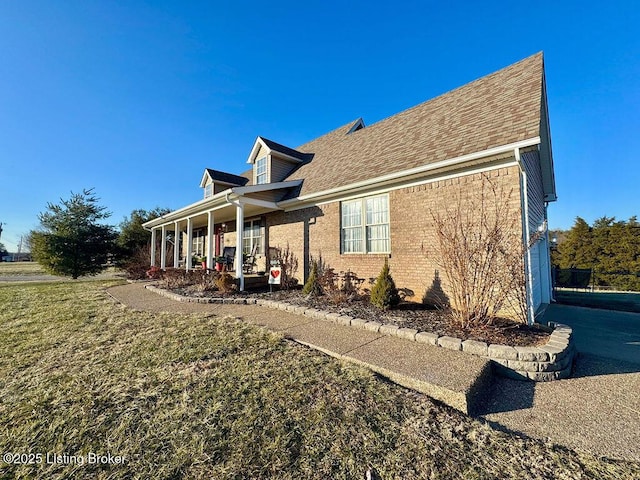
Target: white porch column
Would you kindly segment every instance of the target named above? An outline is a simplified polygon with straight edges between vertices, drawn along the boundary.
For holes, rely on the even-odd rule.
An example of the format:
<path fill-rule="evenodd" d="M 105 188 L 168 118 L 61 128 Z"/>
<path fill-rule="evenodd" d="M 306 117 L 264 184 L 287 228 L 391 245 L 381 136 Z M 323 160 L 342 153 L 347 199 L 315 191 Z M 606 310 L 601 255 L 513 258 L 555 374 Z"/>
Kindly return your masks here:
<path fill-rule="evenodd" d="M 151 261 L 150 265 L 153 267 L 156 266 L 155 258 L 156 256 L 156 228 L 151 229 L 151 250 L 150 248 L 151 254 Z"/>
<path fill-rule="evenodd" d="M 188 217 L 187 220 L 187 240 L 186 251 L 185 266 L 185 270 L 189 270 L 192 269 L 193 241 L 193 223 L 192 218 Z"/>
<path fill-rule="evenodd" d="M 174 263 L 173 267 L 177 269 L 179 265 L 180 251 L 180 238 L 181 236 L 179 226 L 179 221 L 175 221 L 174 224 Z"/>
<path fill-rule="evenodd" d="M 214 257 L 215 253 L 214 246 L 215 235 L 214 228 L 215 225 L 214 220 L 214 211 L 208 211 L 207 214 L 207 246 L 206 250 L 207 262 L 207 269 L 213 269 L 215 261 Z"/>
<path fill-rule="evenodd" d="M 161 239 L 161 269 L 164 270 L 166 269 L 166 254 L 167 240 L 167 236 L 166 225 L 162 225 L 162 231 L 161 229 L 162 234 Z"/>
<path fill-rule="evenodd" d="M 236 202 L 236 236 L 235 273 L 239 283 L 239 290 L 244 292 L 243 258 L 243 240 L 244 218 L 243 204 L 240 202 Z"/>

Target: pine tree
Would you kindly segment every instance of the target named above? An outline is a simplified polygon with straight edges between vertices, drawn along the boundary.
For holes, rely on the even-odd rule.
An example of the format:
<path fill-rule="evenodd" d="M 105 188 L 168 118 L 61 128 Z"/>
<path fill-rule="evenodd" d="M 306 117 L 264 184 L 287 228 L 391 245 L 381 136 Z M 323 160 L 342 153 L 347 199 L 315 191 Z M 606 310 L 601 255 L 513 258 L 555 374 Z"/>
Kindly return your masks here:
<path fill-rule="evenodd" d="M 318 278 L 318 266 L 317 262 L 313 259 L 309 277 L 302 290 L 302 294 L 314 297 L 319 296 L 323 294 L 323 290 Z"/>
<path fill-rule="evenodd" d="M 99 224 L 98 221 L 110 216 L 105 207 L 98 206 L 98 199 L 90 189 L 78 194 L 73 194 L 69 200 L 62 200 L 59 205 L 48 203 L 46 212 L 39 215 L 41 229 L 30 232 L 29 241 L 31 252 L 34 258 L 46 271 L 55 275 L 69 276 L 75 279 L 84 275 L 94 275 L 105 269 L 109 256 L 113 251 L 117 235 L 112 226 Z"/>
<path fill-rule="evenodd" d="M 391 275 L 387 259 L 385 259 L 385 263 L 382 270 L 377 278 L 375 283 L 371 291 L 371 296 L 370 300 L 373 305 L 385 310 L 397 305 L 401 301 L 394 281 Z"/>
<path fill-rule="evenodd" d="M 568 231 L 565 239 L 558 247 L 560 262 L 560 268 L 593 268 L 596 262 L 596 251 L 592 230 L 586 221 L 580 217 L 576 217 L 576 221 L 572 228 Z"/>

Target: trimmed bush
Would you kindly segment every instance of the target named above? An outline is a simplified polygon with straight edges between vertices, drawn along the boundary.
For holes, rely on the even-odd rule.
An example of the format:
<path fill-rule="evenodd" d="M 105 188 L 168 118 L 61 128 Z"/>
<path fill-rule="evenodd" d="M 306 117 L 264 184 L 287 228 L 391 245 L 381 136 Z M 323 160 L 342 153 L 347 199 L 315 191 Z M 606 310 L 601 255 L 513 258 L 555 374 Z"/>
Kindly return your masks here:
<path fill-rule="evenodd" d="M 302 290 L 302 294 L 312 296 L 312 297 L 319 296 L 323 294 L 323 290 L 318 277 L 318 265 L 316 261 L 312 261 L 311 271 L 309 277 Z"/>
<path fill-rule="evenodd" d="M 387 259 L 385 259 L 385 263 L 383 268 L 376 280 L 371 292 L 370 302 L 374 305 L 385 310 L 397 305 L 401 301 L 393 278 L 391 277 Z"/>

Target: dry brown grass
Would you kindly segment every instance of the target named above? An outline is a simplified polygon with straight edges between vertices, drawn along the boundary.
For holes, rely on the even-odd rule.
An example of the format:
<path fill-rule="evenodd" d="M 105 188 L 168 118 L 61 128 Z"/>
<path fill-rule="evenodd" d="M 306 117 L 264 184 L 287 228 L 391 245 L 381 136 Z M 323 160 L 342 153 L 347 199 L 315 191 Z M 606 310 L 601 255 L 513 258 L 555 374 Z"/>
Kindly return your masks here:
<path fill-rule="evenodd" d="M 366 369 L 344 364 L 235 319 L 204 315 L 155 314 L 131 311 L 112 302 L 102 289 L 108 284 L 96 281 L 0 286 L 0 444 L 0 452 L 84 455 L 94 452 L 126 456 L 126 464 L 109 466 L 40 464 L 30 465 L 0 464 L 0 478 L 99 479 L 151 478 L 160 479 L 193 478 L 197 479 L 266 478 L 294 479 L 361 478 L 369 465 L 383 478 L 436 479 L 512 478 L 517 479 L 639 478 L 639 464 L 602 460 L 547 444 L 498 432 L 487 425 L 377 378 Z"/>

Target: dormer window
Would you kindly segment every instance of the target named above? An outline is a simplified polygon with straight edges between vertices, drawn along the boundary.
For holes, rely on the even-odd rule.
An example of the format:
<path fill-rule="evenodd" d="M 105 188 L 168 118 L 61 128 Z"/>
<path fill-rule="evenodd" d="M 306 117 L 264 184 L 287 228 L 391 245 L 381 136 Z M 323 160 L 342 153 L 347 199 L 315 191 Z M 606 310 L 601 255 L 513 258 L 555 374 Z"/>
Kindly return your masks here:
<path fill-rule="evenodd" d="M 209 198 L 213 196 L 213 183 L 208 183 L 204 188 L 204 199 Z"/>
<path fill-rule="evenodd" d="M 256 184 L 264 184 L 268 183 L 267 170 L 267 158 L 266 156 L 257 160 L 255 164 L 256 180 Z"/>

